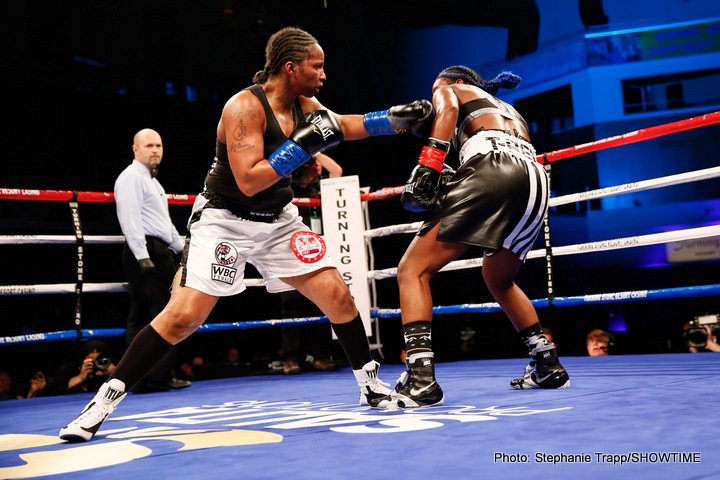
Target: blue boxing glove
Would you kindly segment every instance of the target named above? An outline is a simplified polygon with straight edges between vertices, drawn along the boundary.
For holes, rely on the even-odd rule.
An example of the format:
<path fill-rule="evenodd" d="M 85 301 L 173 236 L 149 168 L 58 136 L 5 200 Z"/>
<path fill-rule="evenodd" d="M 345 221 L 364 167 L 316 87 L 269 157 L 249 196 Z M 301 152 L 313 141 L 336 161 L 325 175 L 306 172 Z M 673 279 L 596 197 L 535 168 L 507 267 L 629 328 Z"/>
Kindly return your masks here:
<path fill-rule="evenodd" d="M 371 136 L 384 135 L 391 135 L 409 132 L 416 136 L 423 138 L 427 137 L 434 118 L 434 110 L 432 104 L 428 101 L 423 99 L 407 104 L 394 106 L 386 110 L 366 113 L 363 118 L 365 128 Z"/>
<path fill-rule="evenodd" d="M 282 177 L 288 176 L 296 169 L 312 158 L 316 154 L 340 144 L 344 138 L 342 129 L 332 113 L 324 110 L 318 110 L 306 113 L 303 119 L 291 134 L 288 140 L 279 147 L 269 156 L 268 161 L 278 174 Z"/>

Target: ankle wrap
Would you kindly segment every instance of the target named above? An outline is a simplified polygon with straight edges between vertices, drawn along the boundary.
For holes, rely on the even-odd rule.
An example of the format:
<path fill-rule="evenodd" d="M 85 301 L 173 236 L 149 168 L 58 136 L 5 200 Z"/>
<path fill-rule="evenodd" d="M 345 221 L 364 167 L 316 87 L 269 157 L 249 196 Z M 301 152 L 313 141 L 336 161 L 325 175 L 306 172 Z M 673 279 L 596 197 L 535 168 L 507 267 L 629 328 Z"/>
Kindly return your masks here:
<path fill-rule="evenodd" d="M 408 359 L 414 358 L 419 354 L 429 354 L 432 356 L 431 329 L 431 321 L 416 321 L 403 325 L 403 328 L 405 343 Z"/>

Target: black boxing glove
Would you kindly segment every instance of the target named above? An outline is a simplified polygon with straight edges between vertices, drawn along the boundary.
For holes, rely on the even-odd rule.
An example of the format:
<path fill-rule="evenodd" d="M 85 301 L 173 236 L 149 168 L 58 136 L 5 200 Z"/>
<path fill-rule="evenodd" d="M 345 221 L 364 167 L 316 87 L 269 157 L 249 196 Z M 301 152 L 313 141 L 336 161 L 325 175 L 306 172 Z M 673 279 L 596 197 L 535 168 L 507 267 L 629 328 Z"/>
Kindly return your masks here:
<path fill-rule="evenodd" d="M 341 127 L 332 113 L 324 110 L 317 110 L 305 114 L 303 119 L 291 134 L 288 140 L 279 147 L 269 156 L 268 161 L 278 174 L 282 177 L 288 176 L 297 168 L 302 165 L 316 154 L 337 145 L 342 142 L 344 137 Z"/>
<path fill-rule="evenodd" d="M 446 192 L 446 187 L 449 182 L 456 172 L 453 168 L 446 164 L 444 164 L 441 173 L 440 183 L 439 187 L 439 191 L 441 194 Z"/>
<path fill-rule="evenodd" d="M 434 110 L 432 104 L 427 100 L 417 100 L 408 104 L 394 106 L 386 110 L 367 113 L 363 116 L 363 120 L 365 128 L 371 136 L 399 134 L 409 132 L 416 136 L 423 137 L 427 137 L 434 118 Z"/>
<path fill-rule="evenodd" d="M 154 273 L 156 269 L 154 262 L 149 258 L 144 258 L 139 260 L 138 261 L 141 275 L 145 275 L 147 274 Z"/>
<path fill-rule="evenodd" d="M 401 198 L 401 203 L 404 209 L 414 212 L 425 212 L 433 209 L 442 192 L 444 185 L 452 174 L 447 171 L 443 174 L 444 161 L 450 146 L 449 142 L 442 141 L 430 137 L 419 155 L 418 164 L 413 170 L 409 179 L 406 183 Z M 446 181 L 441 181 L 445 175 Z"/>
<path fill-rule="evenodd" d="M 400 198 L 402 206 L 406 210 L 413 212 L 426 212 L 430 210 L 434 207 L 437 197 L 437 192 L 440 182 L 440 173 L 426 166 L 418 164 L 413 170 L 405 186 Z"/>

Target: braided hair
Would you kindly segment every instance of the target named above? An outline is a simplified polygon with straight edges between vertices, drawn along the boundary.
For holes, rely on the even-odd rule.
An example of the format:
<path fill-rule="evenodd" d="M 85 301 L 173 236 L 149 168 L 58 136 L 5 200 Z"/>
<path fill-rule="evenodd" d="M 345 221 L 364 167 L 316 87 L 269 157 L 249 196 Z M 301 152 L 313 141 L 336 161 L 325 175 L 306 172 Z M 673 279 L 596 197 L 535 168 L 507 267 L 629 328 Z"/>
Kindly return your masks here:
<path fill-rule="evenodd" d="M 311 34 L 297 27 L 285 27 L 273 34 L 268 41 L 265 50 L 265 55 L 266 61 L 263 69 L 257 72 L 253 77 L 253 82 L 257 84 L 262 84 L 266 82 L 269 77 L 280 72 L 286 61 L 301 62 L 309 56 L 309 48 L 318 42 Z"/>
<path fill-rule="evenodd" d="M 469 67 L 458 65 L 454 65 L 446 68 L 439 73 L 437 77 L 444 77 L 454 79 L 461 79 L 465 83 L 479 87 L 491 95 L 495 95 L 500 88 L 511 89 L 516 87 L 521 82 L 521 77 L 511 72 L 506 71 L 502 72 L 491 80 L 484 80 L 479 73 Z"/>

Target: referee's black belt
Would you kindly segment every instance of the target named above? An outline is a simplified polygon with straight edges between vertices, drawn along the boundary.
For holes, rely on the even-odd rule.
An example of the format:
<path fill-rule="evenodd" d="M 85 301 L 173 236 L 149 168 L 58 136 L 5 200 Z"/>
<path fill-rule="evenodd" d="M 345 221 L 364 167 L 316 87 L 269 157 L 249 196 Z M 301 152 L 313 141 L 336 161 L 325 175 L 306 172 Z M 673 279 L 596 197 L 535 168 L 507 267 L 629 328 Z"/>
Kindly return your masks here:
<path fill-rule="evenodd" d="M 268 212 L 262 212 L 252 211 L 242 207 L 227 199 L 218 195 L 206 191 L 201 193 L 208 201 L 204 208 L 217 208 L 227 210 L 240 219 L 257 222 L 270 223 L 274 222 L 279 217 L 283 210 L 282 209 Z"/>

